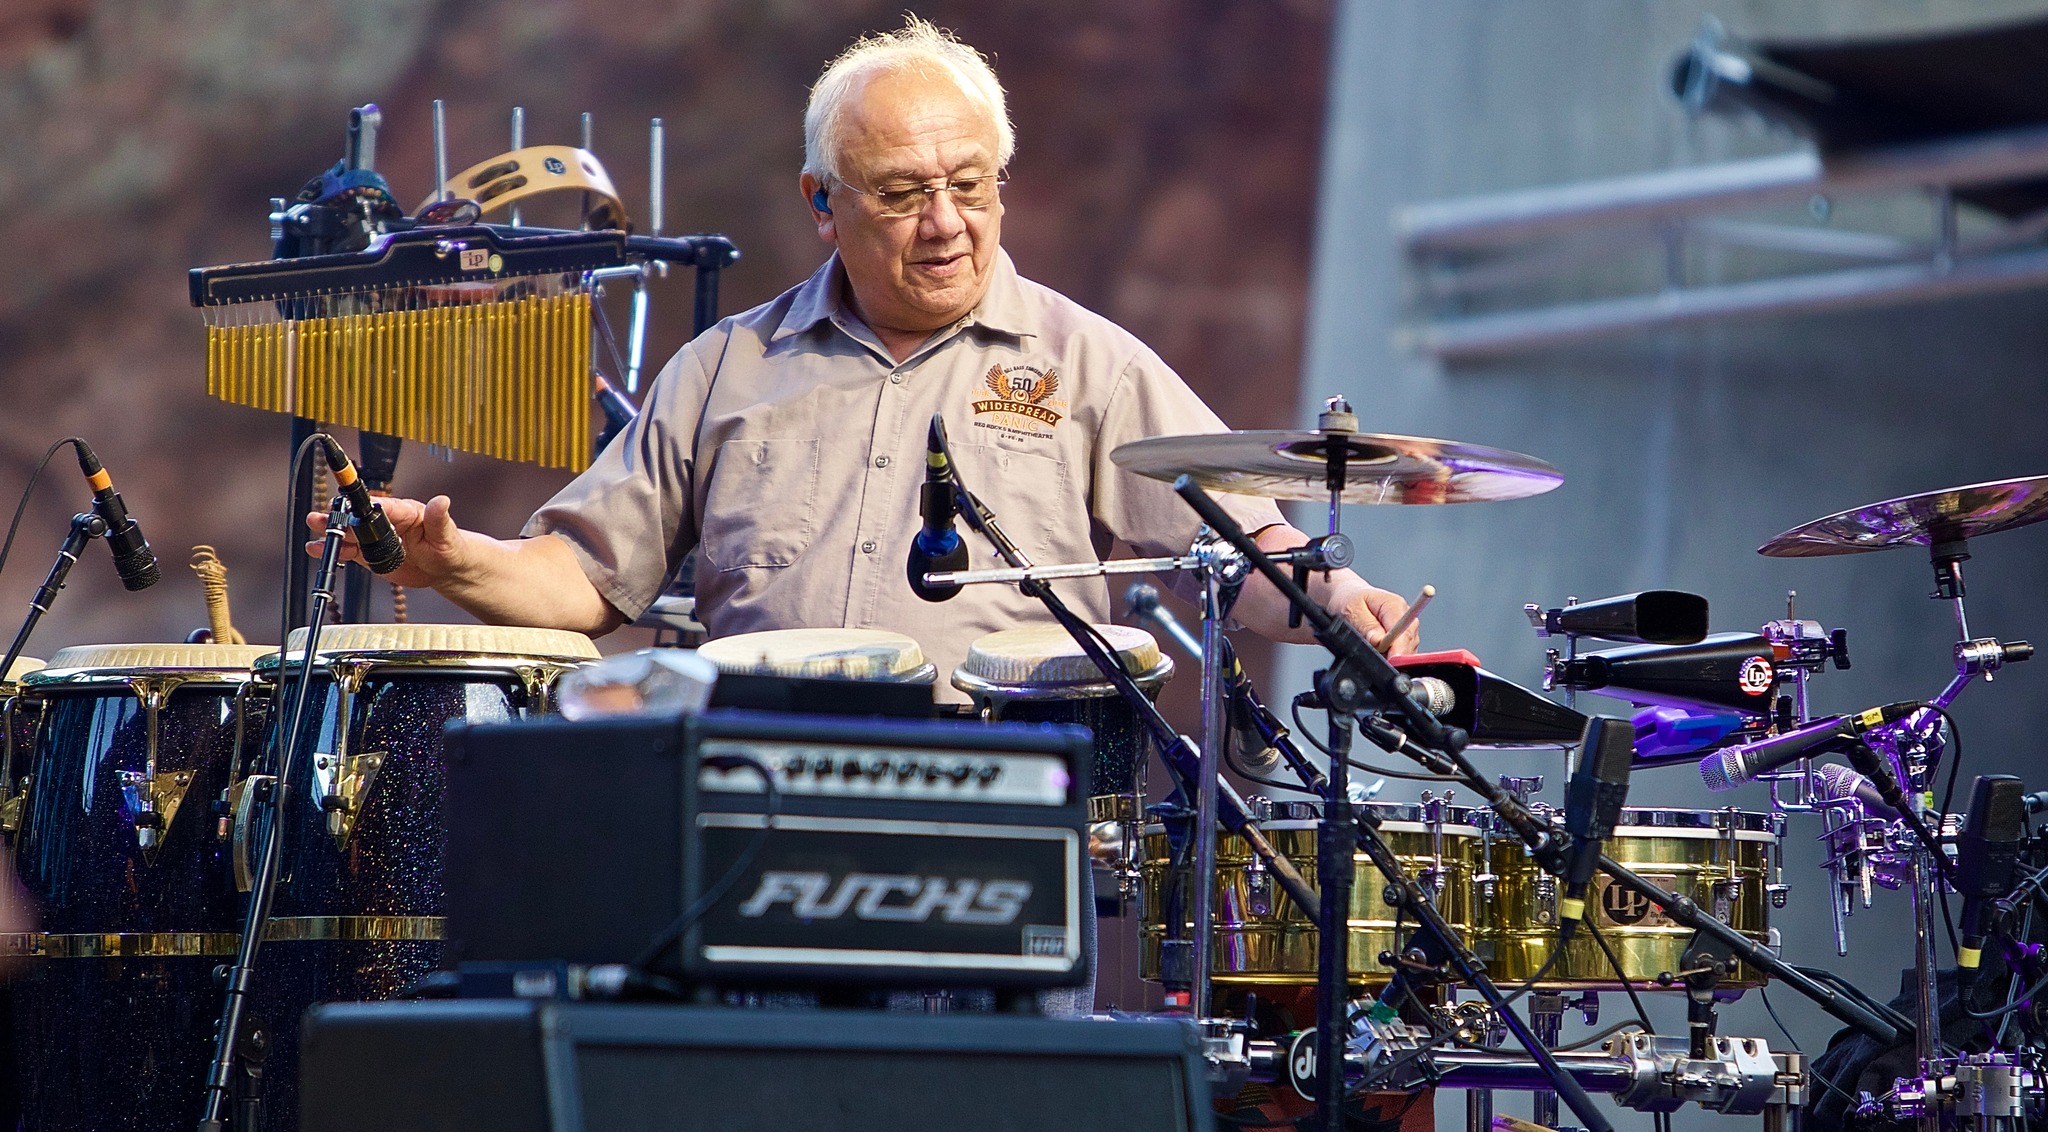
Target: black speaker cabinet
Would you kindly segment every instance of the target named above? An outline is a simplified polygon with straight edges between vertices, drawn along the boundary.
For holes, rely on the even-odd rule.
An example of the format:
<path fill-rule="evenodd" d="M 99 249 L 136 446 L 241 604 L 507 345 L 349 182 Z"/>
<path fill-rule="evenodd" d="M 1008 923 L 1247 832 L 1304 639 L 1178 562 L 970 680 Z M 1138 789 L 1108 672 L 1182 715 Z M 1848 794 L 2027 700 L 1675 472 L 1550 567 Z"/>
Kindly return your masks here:
<path fill-rule="evenodd" d="M 1197 1039 L 1190 1028 L 1167 1022 L 1094 1022 L 1015 1017 L 486 1000 L 337 1004 L 316 1007 L 306 1016 L 301 1067 L 302 1132 L 653 1132 L 865 1132 L 960 1130 L 964 1132 L 1188 1132 L 1213 1126 Z"/>

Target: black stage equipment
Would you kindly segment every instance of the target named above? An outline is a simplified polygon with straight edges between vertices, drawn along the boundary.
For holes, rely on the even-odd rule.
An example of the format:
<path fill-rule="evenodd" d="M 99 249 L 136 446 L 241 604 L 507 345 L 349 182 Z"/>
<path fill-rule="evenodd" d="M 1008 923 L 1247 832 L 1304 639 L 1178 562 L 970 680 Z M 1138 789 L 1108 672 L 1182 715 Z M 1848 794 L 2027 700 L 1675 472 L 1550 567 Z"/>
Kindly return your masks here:
<path fill-rule="evenodd" d="M 448 1129 L 489 1129 L 493 1132 L 627 1132 L 685 1130 L 728 1132 L 959 1130 L 963 1132 L 1205 1132 L 1213 1126 L 1198 1039 L 1192 1027 L 1162 1022 L 1101 1023 L 1008 1017 L 488 1001 L 324 1005 L 307 1014 L 301 1070 L 303 1132 L 441 1132 Z"/>
<path fill-rule="evenodd" d="M 447 964 L 519 962 L 632 965 L 697 986 L 987 987 L 1014 991 L 1081 984 L 1086 977 L 1080 871 L 1087 866 L 1084 799 L 1091 746 L 1086 730 L 1062 725 L 847 719 L 734 711 L 692 716 L 451 726 L 446 807 Z M 774 776 L 775 792 L 763 789 L 762 770 Z"/>

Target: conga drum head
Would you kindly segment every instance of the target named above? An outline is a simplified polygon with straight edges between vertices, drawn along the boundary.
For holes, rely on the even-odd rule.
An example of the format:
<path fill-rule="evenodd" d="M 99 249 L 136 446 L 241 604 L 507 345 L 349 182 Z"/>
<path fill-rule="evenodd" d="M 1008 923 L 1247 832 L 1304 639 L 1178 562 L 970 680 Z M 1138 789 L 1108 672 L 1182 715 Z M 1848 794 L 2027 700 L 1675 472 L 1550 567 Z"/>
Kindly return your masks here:
<path fill-rule="evenodd" d="M 1115 688 L 1069 632 L 1059 625 L 1034 625 L 989 633 L 975 641 L 961 667 L 952 675 L 953 686 L 975 698 L 1065 699 L 1115 694 Z M 1154 691 L 1172 674 L 1172 664 L 1149 633 L 1135 627 L 1107 624 L 1094 626 L 1124 667 L 1148 691 Z"/>
<path fill-rule="evenodd" d="M 435 657 L 481 663 L 497 657 L 546 658 L 578 662 L 598 659 L 601 655 L 594 642 L 585 634 L 567 630 L 472 624 L 407 623 L 403 624 L 348 624 L 323 627 L 319 642 L 321 655 L 374 655 L 423 661 Z M 305 648 L 307 630 L 302 627 L 291 632 L 285 650 L 285 664 L 295 664 Z"/>
<path fill-rule="evenodd" d="M 206 643 L 121 643 L 70 646 L 58 651 L 40 669 L 21 676 L 24 687 L 71 685 L 120 684 L 138 674 L 175 674 L 204 682 L 209 675 L 234 684 L 246 679 L 256 661 L 276 651 L 273 646 Z"/>
<path fill-rule="evenodd" d="M 895 682 L 931 683 L 936 674 L 915 640 L 903 634 L 881 630 L 852 628 L 798 628 L 733 635 L 704 642 L 696 651 L 726 673 L 804 678 L 830 678 Z"/>

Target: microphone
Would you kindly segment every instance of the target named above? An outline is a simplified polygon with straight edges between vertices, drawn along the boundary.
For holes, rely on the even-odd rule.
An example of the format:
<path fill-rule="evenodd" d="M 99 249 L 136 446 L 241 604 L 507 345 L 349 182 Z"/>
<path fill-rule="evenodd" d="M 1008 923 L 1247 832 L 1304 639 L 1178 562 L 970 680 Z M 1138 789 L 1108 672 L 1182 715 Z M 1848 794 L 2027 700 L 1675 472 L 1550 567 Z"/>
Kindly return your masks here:
<path fill-rule="evenodd" d="M 936 586 L 925 583 L 927 572 L 964 570 L 970 562 L 966 545 L 954 529 L 956 505 L 950 458 L 947 447 L 942 414 L 935 412 L 930 421 L 925 479 L 920 489 L 919 510 L 923 523 L 912 544 L 906 563 L 906 570 L 911 591 L 921 599 L 931 602 L 946 601 L 958 594 L 961 588 L 958 584 Z"/>
<path fill-rule="evenodd" d="M 1566 788 L 1566 829 L 1572 836 L 1563 871 L 1564 893 L 1559 907 L 1561 938 L 1566 940 L 1584 914 L 1586 895 L 1598 864 L 1602 842 L 1612 838 L 1625 803 L 1634 756 L 1634 725 L 1630 720 L 1602 717 L 1589 719 L 1583 736 L 1578 764 Z"/>
<path fill-rule="evenodd" d="M 2026 809 L 2023 782 L 2011 775 L 1985 775 L 1975 778 L 1969 809 L 1956 840 L 1956 889 L 1964 897 L 1960 915 L 1958 967 L 1969 978 L 1981 964 L 1982 949 L 1990 932 L 1986 928 L 1986 908 L 1992 901 L 2010 894 L 2016 886 L 2018 861 Z"/>
<path fill-rule="evenodd" d="M 1224 661 L 1229 726 L 1238 754 L 1238 768 L 1249 775 L 1264 777 L 1279 767 L 1283 758 L 1278 748 L 1268 742 L 1253 719 L 1252 691 L 1249 678 L 1225 640 Z M 1131 613 L 1171 639 L 1200 664 L 1204 656 L 1201 644 L 1161 601 L 1158 588 L 1141 580 L 1126 588 L 1125 599 Z"/>
<path fill-rule="evenodd" d="M 1708 790 L 1719 792 L 1730 790 L 1762 774 L 1790 764 L 1813 750 L 1858 737 L 1874 727 L 1897 721 L 1925 706 L 1919 701 L 1903 701 L 1877 707 L 1854 715 L 1827 719 L 1769 738 L 1718 751 L 1702 760 L 1699 765 Z"/>
<path fill-rule="evenodd" d="M 73 438 L 81 470 L 93 491 L 93 510 L 107 527 L 105 538 L 112 553 L 116 569 L 125 588 L 130 591 L 141 591 L 160 580 L 160 568 L 156 557 L 136 523 L 128 513 L 119 493 L 113 488 L 111 477 L 104 469 L 87 443 Z"/>
<path fill-rule="evenodd" d="M 1125 600 L 1132 615 L 1151 624 L 1159 631 L 1173 640 L 1184 651 L 1199 663 L 1203 656 L 1203 647 L 1170 610 L 1161 604 L 1159 590 L 1152 584 L 1140 581 L 1134 583 L 1126 590 Z"/>
<path fill-rule="evenodd" d="M 1584 733 L 1586 717 L 1482 668 L 1477 657 L 1463 649 L 1390 658 L 1390 662 L 1411 681 L 1411 695 L 1444 724 L 1466 730 L 1474 745 L 1489 746 L 1524 744 L 1554 745 L 1576 743 Z"/>
<path fill-rule="evenodd" d="M 1410 697 L 1434 717 L 1441 719 L 1448 717 L 1457 706 L 1456 692 L 1448 681 L 1435 676 L 1415 676 L 1410 678 Z"/>
<path fill-rule="evenodd" d="M 1852 798 L 1862 803 L 1871 815 L 1886 819 L 1896 819 L 1899 813 L 1884 798 L 1878 786 L 1868 777 L 1848 767 L 1830 763 L 1814 768 L 1821 797 L 1827 800 L 1846 800 Z"/>
<path fill-rule="evenodd" d="M 352 463 L 337 442 L 323 434 L 321 447 L 349 512 L 363 560 L 374 573 L 387 574 L 402 565 L 406 557 L 403 543 L 379 504 L 375 503 Z"/>

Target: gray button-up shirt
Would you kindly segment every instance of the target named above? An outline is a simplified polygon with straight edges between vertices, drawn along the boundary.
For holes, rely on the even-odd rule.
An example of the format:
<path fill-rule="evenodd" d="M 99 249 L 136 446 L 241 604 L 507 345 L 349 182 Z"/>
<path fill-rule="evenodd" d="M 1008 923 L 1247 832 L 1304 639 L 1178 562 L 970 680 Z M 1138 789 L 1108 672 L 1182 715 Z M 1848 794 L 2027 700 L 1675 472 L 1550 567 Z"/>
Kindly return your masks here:
<path fill-rule="evenodd" d="M 947 603 L 926 603 L 908 589 L 905 560 L 920 523 L 917 508 L 929 418 L 942 411 L 958 473 L 1035 564 L 1093 561 L 1128 547 L 1142 557 L 1186 553 L 1200 521 L 1168 485 L 1122 472 L 1109 457 L 1118 444 L 1141 437 L 1222 430 L 1223 424 L 1158 356 L 1124 329 L 1018 274 L 1001 251 L 989 289 L 975 310 L 898 364 L 844 300 L 844 272 L 835 256 L 803 283 L 770 302 L 724 321 L 680 350 L 655 381 L 641 414 L 587 470 L 533 516 L 523 533 L 563 536 L 604 598 L 631 618 L 653 601 L 676 563 L 696 546 L 698 613 L 713 637 L 791 627 L 872 627 L 908 634 L 939 667 L 941 698 L 956 698 L 947 679 L 979 635 L 1048 617 L 1041 604 L 1006 585 L 969 586 Z M 1062 581 L 1054 587 L 1083 617 L 1107 622 L 1112 609 L 1106 581 Z M 1244 496 L 1219 496 L 1248 531 L 1283 521 L 1273 502 Z M 964 524 L 975 568 L 1004 565 Z"/>

